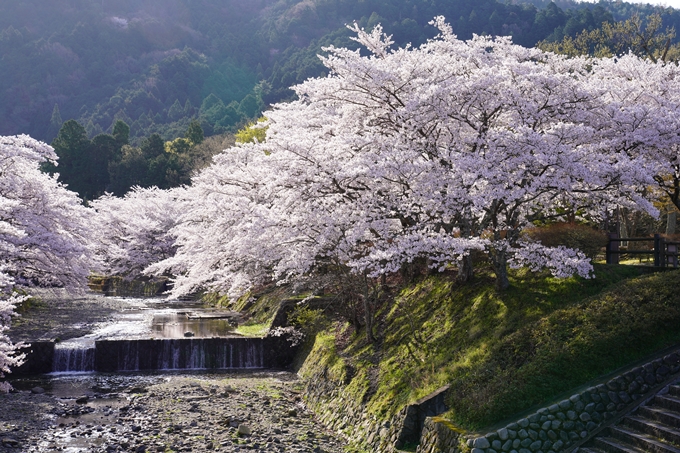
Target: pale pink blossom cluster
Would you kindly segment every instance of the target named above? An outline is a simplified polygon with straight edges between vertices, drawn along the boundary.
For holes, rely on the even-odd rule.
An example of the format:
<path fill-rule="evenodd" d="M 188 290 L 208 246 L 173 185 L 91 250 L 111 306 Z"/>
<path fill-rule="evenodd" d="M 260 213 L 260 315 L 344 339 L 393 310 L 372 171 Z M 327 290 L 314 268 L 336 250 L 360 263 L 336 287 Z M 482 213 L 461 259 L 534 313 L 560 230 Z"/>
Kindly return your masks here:
<path fill-rule="evenodd" d="M 92 257 L 92 231 L 90 225 L 92 211 L 83 206 L 80 199 L 57 181 L 57 176 L 50 176 L 40 170 L 40 165 L 46 162 L 56 162 L 57 157 L 50 146 L 25 136 L 0 137 L 0 377 L 9 371 L 9 367 L 19 364 L 21 357 L 15 354 L 17 348 L 6 335 L 16 305 L 25 299 L 14 291 L 15 287 L 54 286 L 77 289 L 85 287 L 86 278 L 97 266 Z M 0 384 L 0 390 L 7 390 L 7 384 Z"/>
<path fill-rule="evenodd" d="M 266 113 L 266 141 L 236 145 L 216 157 L 213 165 L 196 176 L 187 192 L 181 218 L 171 232 L 177 239 L 175 256 L 149 266 L 147 272 L 172 272 L 177 294 L 202 288 L 238 294 L 260 281 L 295 279 L 328 264 L 339 264 L 373 277 L 394 271 L 418 258 L 426 258 L 431 267 L 442 269 L 478 249 L 488 253 L 501 280 L 509 263 L 550 268 L 557 277 L 575 274 L 589 276 L 592 268 L 584 254 L 560 248 L 551 250 L 521 240 L 520 233 L 533 219 L 558 216 L 566 210 L 593 221 L 615 206 L 626 206 L 656 214 L 646 188 L 654 184 L 654 176 L 668 170 L 680 140 L 680 73 L 675 65 L 654 64 L 631 55 L 607 59 L 571 58 L 513 45 L 509 38 L 476 37 L 468 41 L 458 40 L 441 16 L 433 21 L 441 35 L 418 48 L 391 49 L 391 41 L 378 26 L 371 33 L 352 27 L 365 50 L 329 48 L 322 59 L 330 75 L 295 86 L 298 101 L 277 105 Z"/>
<path fill-rule="evenodd" d="M 539 243 L 531 242 L 520 242 L 509 261 L 510 267 L 515 268 L 527 267 L 535 272 L 545 268 L 550 269 L 553 275 L 559 278 L 565 278 L 574 275 L 579 275 L 585 278 L 590 278 L 593 271 L 592 265 L 583 252 L 562 246 L 552 247 L 546 247 Z"/>
<path fill-rule="evenodd" d="M 27 297 L 11 292 L 11 288 L 15 285 L 13 279 L 0 270 L 0 378 L 4 378 L 7 374 L 11 372 L 11 368 L 22 364 L 26 354 L 21 354 L 16 351 L 24 344 L 13 344 L 8 337 L 6 333 L 9 329 L 12 317 L 16 316 L 15 310 L 16 305 L 24 301 Z M 6 382 L 0 382 L 0 392 L 6 392 L 11 390 L 11 386 Z"/>
<path fill-rule="evenodd" d="M 184 207 L 182 197 L 186 190 L 182 188 L 162 190 L 155 187 L 149 188 L 134 187 L 122 198 L 107 194 L 92 202 L 91 206 L 97 213 L 93 220 L 95 227 L 93 233 L 96 253 L 102 263 L 104 275 L 119 275 L 131 279 L 139 276 L 144 269 L 150 265 L 173 256 L 176 248 L 174 236 L 169 231 L 176 225 Z"/>

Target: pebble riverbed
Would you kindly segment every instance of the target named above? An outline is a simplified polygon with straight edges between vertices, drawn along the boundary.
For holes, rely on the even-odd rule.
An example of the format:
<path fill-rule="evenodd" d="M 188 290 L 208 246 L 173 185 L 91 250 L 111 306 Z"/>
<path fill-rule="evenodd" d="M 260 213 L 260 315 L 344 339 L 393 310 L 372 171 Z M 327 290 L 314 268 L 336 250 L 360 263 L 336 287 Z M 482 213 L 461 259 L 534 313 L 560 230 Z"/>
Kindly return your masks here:
<path fill-rule="evenodd" d="M 18 380 L 14 382 L 16 390 L 8 394 L 0 394 L 0 452 L 139 452 L 297 452 L 301 453 L 342 452 L 344 442 L 325 429 L 305 406 L 297 389 L 299 385 L 296 375 L 285 372 L 210 375 L 194 374 L 122 376 L 55 376 L 42 381 Z"/>

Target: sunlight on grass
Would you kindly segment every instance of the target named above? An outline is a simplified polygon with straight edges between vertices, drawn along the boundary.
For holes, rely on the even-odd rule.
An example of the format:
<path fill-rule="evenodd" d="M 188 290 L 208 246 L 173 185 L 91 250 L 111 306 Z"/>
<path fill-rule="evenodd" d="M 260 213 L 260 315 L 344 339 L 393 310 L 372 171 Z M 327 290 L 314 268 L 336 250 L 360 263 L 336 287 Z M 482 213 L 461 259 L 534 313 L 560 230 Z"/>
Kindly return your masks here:
<path fill-rule="evenodd" d="M 538 404 L 550 402 L 558 395 L 671 344 L 680 342 L 680 294 L 677 289 L 678 271 L 645 275 L 645 270 L 637 267 L 596 265 L 596 278 L 587 280 L 580 278 L 557 279 L 547 274 L 535 274 L 521 270 L 511 273 L 512 288 L 504 292 L 495 292 L 492 274 L 480 272 L 472 284 L 461 285 L 442 275 L 425 277 L 401 291 L 394 302 L 384 305 L 377 317 L 384 317 L 380 344 L 368 345 L 362 332 L 356 332 L 343 350 L 337 350 L 331 331 L 320 335 L 303 372 L 308 378 L 324 369 L 346 385 L 354 399 L 365 402 L 367 412 L 386 418 L 443 385 L 450 384 L 454 390 L 447 401 L 451 423 L 468 430 L 482 429 Z"/>
<path fill-rule="evenodd" d="M 241 325 L 236 328 L 235 332 L 243 336 L 250 337 L 262 337 L 267 333 L 268 329 L 268 324 L 253 324 L 249 325 Z"/>

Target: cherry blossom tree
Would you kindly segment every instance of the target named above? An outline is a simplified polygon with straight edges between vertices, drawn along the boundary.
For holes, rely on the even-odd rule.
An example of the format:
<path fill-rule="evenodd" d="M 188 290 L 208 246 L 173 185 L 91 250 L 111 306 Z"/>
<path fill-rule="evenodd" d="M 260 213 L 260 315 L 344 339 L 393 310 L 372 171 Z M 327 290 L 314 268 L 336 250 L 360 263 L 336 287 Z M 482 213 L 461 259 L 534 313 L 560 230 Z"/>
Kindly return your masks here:
<path fill-rule="evenodd" d="M 677 70 L 630 56 L 613 59 L 571 58 L 513 45 L 509 38 L 476 37 L 466 42 L 458 40 L 441 17 L 434 19 L 441 35 L 418 48 L 391 49 L 391 41 L 378 26 L 371 33 L 352 27 L 365 52 L 330 47 L 322 59 L 331 74 L 294 87 L 299 100 L 275 106 L 256 127 L 266 129 L 265 141 L 239 144 L 215 157 L 214 164 L 195 178 L 187 193 L 182 217 L 172 232 L 177 238 L 175 256 L 149 267 L 147 272 L 172 272 L 176 277 L 174 291 L 180 293 L 202 288 L 239 294 L 252 285 L 268 279 L 287 282 L 339 264 L 366 278 L 387 274 L 418 258 L 426 258 L 431 267 L 442 269 L 456 262 L 464 279 L 470 275 L 470 251 L 484 250 L 493 264 L 499 289 L 508 288 L 507 265 L 549 269 L 557 276 L 590 276 L 593 268 L 583 253 L 562 247 L 550 248 L 521 237 L 522 230 L 536 220 L 558 217 L 567 210 L 576 218 L 596 219 L 614 204 L 657 213 L 644 195 L 660 165 L 657 157 L 677 141 L 678 111 L 675 95 Z"/>
<path fill-rule="evenodd" d="M 123 197 L 118 197 L 108 194 L 92 202 L 91 206 L 97 213 L 94 219 L 96 226 L 94 233 L 97 254 L 103 263 L 105 275 L 121 275 L 127 278 L 136 278 L 149 265 L 173 256 L 175 252 L 175 238 L 169 234 L 170 229 L 175 226 L 183 210 L 182 197 L 186 189 L 180 188 L 162 190 L 155 187 L 147 188 L 135 187 Z"/>
<path fill-rule="evenodd" d="M 41 171 L 40 166 L 46 163 L 56 163 L 56 155 L 50 146 L 23 135 L 22 136 L 0 137 L 0 377 L 21 360 L 20 356 L 14 355 L 17 345 L 13 345 L 5 333 L 8 329 L 15 305 L 24 299 L 15 293 L 16 287 L 55 286 L 75 289 L 84 288 L 89 271 L 98 265 L 91 257 L 92 236 L 88 221 L 91 210 L 81 205 L 77 194 L 68 190 L 56 180 L 59 175 L 51 176 Z"/>
<path fill-rule="evenodd" d="M 5 265 L 5 272 L 12 276 L 18 285 L 29 286 L 83 287 L 90 271 L 95 265 L 90 256 L 92 234 L 88 225 L 90 210 L 82 205 L 76 194 L 57 182 L 56 175 L 52 176 L 40 171 L 40 165 L 47 162 L 56 162 L 56 155 L 51 147 L 26 136 L 0 137 L 0 261 Z"/>
<path fill-rule="evenodd" d="M 354 111 L 360 128 L 350 133 L 363 139 L 372 131 L 373 144 L 356 146 L 378 165 L 371 164 L 373 178 L 384 178 L 401 188 L 389 208 L 407 226 L 413 225 L 418 233 L 454 234 L 482 240 L 496 271 L 498 289 L 507 288 L 506 263 L 513 254 L 521 261 L 525 247 L 519 233 L 531 220 L 554 215 L 566 209 L 594 218 L 603 213 L 603 207 L 613 203 L 628 204 L 654 213 L 654 209 L 641 195 L 654 173 L 655 159 L 649 158 L 668 145 L 677 126 L 677 108 L 661 103 L 666 93 L 673 90 L 675 70 L 631 56 L 617 60 L 570 59 L 512 45 L 508 39 L 477 37 L 465 43 L 457 40 L 441 17 L 434 22 L 442 32 L 439 38 L 416 50 L 404 49 L 389 51 L 389 40 L 377 30 L 368 35 L 355 28 L 361 42 L 374 54 L 368 57 L 342 49 L 333 49 L 325 62 L 339 83 L 324 79 L 310 81 L 297 89 L 303 103 L 343 104 L 342 116 Z M 576 273 L 587 277 L 590 266 L 581 254 L 577 260 L 558 249 L 543 249 L 544 262 L 559 276 Z M 374 247 L 362 265 L 375 266 L 378 262 L 376 253 L 392 255 L 407 229 L 403 228 L 397 237 L 386 235 L 387 245 Z M 641 90 L 632 89 L 642 83 L 654 92 L 641 104 Z M 442 260 L 430 251 L 421 249 L 435 264 L 452 259 L 444 254 Z M 407 256 L 428 242 L 417 238 Z M 437 237 L 435 248 L 446 251 L 446 241 Z M 530 257 L 537 258 L 537 245 L 532 245 Z M 670 106 L 657 115 L 652 112 L 660 107 Z M 372 156 L 368 146 L 378 150 Z M 384 195 L 377 202 L 385 204 Z"/>
<path fill-rule="evenodd" d="M 21 365 L 25 358 L 25 354 L 20 354 L 16 351 L 24 344 L 13 344 L 6 333 L 11 324 L 11 318 L 16 315 L 15 311 L 16 305 L 24 301 L 26 297 L 10 292 L 14 285 L 13 279 L 0 270 L 0 378 L 4 378 L 7 374 L 11 372 L 11 368 Z M 11 386 L 6 382 L 0 382 L 0 392 L 6 392 L 11 390 Z"/>
<path fill-rule="evenodd" d="M 630 54 L 616 59 L 599 60 L 593 75 L 593 82 L 602 84 L 611 79 L 617 79 L 617 89 L 609 90 L 607 102 L 608 106 L 606 120 L 615 127 L 609 134 L 615 145 L 634 158 L 643 158 L 654 163 L 654 183 L 650 185 L 660 199 L 666 198 L 680 211 L 680 151 L 678 129 L 680 98 L 680 71 L 676 64 L 652 63 L 643 64 L 639 59 Z"/>

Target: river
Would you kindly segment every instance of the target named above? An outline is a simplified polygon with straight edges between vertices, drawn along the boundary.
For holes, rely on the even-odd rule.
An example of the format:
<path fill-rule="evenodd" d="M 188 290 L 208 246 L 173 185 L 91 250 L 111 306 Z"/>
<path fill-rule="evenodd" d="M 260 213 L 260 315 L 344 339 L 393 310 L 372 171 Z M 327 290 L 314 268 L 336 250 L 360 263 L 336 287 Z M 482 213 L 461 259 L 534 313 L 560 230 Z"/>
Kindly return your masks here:
<path fill-rule="evenodd" d="M 287 371 L 228 369 L 194 370 L 188 369 L 108 373 L 92 371 L 90 365 L 68 365 L 66 370 L 55 361 L 54 373 L 10 379 L 15 391 L 9 394 L 0 394 L 0 452 L 177 452 L 181 451 L 268 452 L 342 452 L 344 443 L 336 434 L 327 431 L 306 407 L 300 394 L 301 385 L 296 375 Z M 29 335 L 42 340 L 63 334 L 58 349 L 88 349 L 97 341 L 156 339 L 174 341 L 188 338 L 192 340 L 236 337 L 232 325 L 237 318 L 236 314 L 220 313 L 193 303 L 163 301 L 156 299 L 116 299 L 90 295 L 74 298 L 62 294 L 57 297 L 44 297 L 41 303 L 23 314 L 22 322 L 13 328 L 13 338 L 24 339 Z"/>

